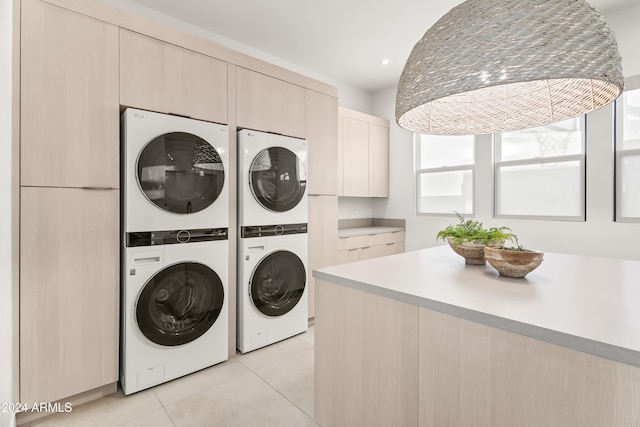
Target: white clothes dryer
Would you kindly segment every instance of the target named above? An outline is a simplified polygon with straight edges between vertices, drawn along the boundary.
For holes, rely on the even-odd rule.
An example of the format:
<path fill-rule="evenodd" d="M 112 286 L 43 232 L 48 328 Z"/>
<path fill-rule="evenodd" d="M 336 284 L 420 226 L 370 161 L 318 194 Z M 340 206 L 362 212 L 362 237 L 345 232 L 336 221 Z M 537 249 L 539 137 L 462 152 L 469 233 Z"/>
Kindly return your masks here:
<path fill-rule="evenodd" d="M 202 229 L 228 226 L 228 175 L 228 126 L 198 120 L 128 108 L 121 116 L 122 142 L 122 192 L 123 226 L 124 232 L 163 230 Z"/>
<path fill-rule="evenodd" d="M 126 235 L 127 245 L 123 250 L 120 379 L 124 394 L 130 394 L 194 372 L 224 361 L 228 359 L 228 261 L 227 228 L 210 230 L 187 236 L 188 230 L 177 232 L 140 232 Z M 179 243 L 187 238 L 192 240 L 188 243 Z"/>
<path fill-rule="evenodd" d="M 307 224 L 263 227 L 243 227 L 239 241 L 237 311 L 237 347 L 242 354 L 285 339 L 306 331 L 308 326 L 308 293 L 306 281 L 307 259 Z"/>
<path fill-rule="evenodd" d="M 306 223 L 308 219 L 308 206 L 306 186 L 307 174 L 307 140 L 244 129 L 238 132 L 238 202 L 239 206 L 238 219 L 240 226 L 252 226 L 270 224 L 287 224 Z"/>

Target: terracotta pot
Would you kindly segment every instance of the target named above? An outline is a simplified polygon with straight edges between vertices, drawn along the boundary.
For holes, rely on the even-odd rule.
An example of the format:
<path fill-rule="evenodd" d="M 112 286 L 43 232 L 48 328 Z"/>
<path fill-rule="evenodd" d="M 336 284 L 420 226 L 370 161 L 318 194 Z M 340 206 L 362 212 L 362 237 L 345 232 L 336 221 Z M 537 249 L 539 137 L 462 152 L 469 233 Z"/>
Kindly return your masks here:
<path fill-rule="evenodd" d="M 538 267 L 542 263 L 544 254 L 543 252 L 534 250 L 526 251 L 520 251 L 505 249 L 501 249 L 493 247 L 486 247 L 484 250 L 484 256 L 491 266 L 498 270 L 499 274 L 506 277 L 521 278 Z"/>
<path fill-rule="evenodd" d="M 450 246 L 456 253 L 464 258 L 466 264 L 475 265 L 484 265 L 485 261 L 484 248 L 486 247 L 484 244 L 473 241 L 464 242 L 457 245 L 453 242 L 454 238 L 448 236 L 447 240 Z M 504 239 L 500 241 L 491 242 L 491 246 L 500 246 L 504 243 Z"/>

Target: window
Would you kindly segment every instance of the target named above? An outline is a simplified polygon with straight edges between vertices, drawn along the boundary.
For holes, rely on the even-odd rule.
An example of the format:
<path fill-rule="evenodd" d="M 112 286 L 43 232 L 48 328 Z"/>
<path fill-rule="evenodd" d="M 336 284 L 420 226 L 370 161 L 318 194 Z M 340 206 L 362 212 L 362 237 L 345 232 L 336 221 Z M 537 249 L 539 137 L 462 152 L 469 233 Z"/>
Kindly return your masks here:
<path fill-rule="evenodd" d="M 474 211 L 473 195 L 474 191 L 474 136 L 440 136 L 415 134 L 416 184 L 416 213 L 421 214 L 450 214 L 454 211 L 464 215 L 473 215 Z"/>
<path fill-rule="evenodd" d="M 586 117 L 581 117 L 545 126 L 494 135 L 495 149 L 495 217 L 520 217 L 571 220 L 585 220 L 585 135 Z"/>
<path fill-rule="evenodd" d="M 623 92 L 623 96 L 616 101 L 616 122 L 617 126 L 616 137 L 616 221 L 640 221 L 640 89 Z"/>

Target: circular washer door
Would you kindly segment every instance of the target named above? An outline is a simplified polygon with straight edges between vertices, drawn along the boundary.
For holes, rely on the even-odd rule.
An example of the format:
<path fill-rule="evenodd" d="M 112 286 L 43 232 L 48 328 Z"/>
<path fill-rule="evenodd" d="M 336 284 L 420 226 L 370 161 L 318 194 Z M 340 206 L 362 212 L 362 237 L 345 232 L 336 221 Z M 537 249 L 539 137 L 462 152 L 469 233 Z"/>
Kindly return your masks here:
<path fill-rule="evenodd" d="M 200 211 L 211 205 L 219 196 L 223 188 L 225 176 L 223 164 L 218 152 L 205 140 L 195 135 L 182 132 L 174 132 L 161 135 L 147 143 L 140 154 L 137 163 L 137 178 L 139 186 L 147 199 L 159 208 L 172 213 L 187 214 Z"/>
<path fill-rule="evenodd" d="M 282 147 L 271 147 L 258 153 L 251 163 L 249 171 L 249 177 L 251 190 L 256 201 L 270 211 L 281 212 L 287 211 L 295 207 L 303 197 L 306 187 L 306 173 L 303 162 L 291 151 Z"/>
<path fill-rule="evenodd" d="M 197 339 L 207 331 L 216 321 L 222 309 L 225 295 L 223 285 L 219 276 L 210 268 L 202 264 L 193 262 L 185 262 L 172 265 L 155 274 L 145 285 L 138 299 L 135 310 L 137 323 L 141 331 L 150 341 L 163 346 L 175 346 L 185 344 Z"/>
<path fill-rule="evenodd" d="M 303 295 L 306 283 L 306 272 L 303 264 L 299 257 L 290 251 L 275 251 L 263 258 L 255 268 L 250 281 L 250 295 L 254 305 L 261 313 L 271 317 L 280 316 L 287 313 L 294 308 Z"/>

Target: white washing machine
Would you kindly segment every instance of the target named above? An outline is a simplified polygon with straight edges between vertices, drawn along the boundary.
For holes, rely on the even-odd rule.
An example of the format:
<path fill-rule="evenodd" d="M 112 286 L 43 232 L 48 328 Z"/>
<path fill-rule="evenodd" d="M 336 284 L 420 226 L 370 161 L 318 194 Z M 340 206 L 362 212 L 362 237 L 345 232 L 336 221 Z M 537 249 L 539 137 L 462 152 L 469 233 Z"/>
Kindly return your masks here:
<path fill-rule="evenodd" d="M 124 257 L 122 300 L 122 323 L 120 381 L 125 394 L 130 394 L 194 372 L 228 359 L 228 273 L 227 228 L 209 230 L 202 235 L 191 234 L 191 243 L 181 243 L 177 232 L 144 232 L 128 234 Z"/>
<path fill-rule="evenodd" d="M 238 221 L 240 226 L 250 226 L 270 224 L 285 224 L 308 223 L 308 205 L 306 188 L 307 172 L 307 140 L 250 130 L 239 130 L 238 135 Z"/>
<path fill-rule="evenodd" d="M 307 330 L 308 324 L 308 291 L 306 281 L 307 259 L 307 232 L 306 224 L 268 226 L 242 227 L 241 234 L 245 237 L 239 238 L 237 314 L 237 348 L 243 353 L 251 351 L 296 335 Z"/>
<path fill-rule="evenodd" d="M 228 166 L 228 127 L 213 123 L 128 108 L 122 115 L 122 156 L 123 224 L 124 232 L 134 232 L 160 230 L 202 229 L 216 227 L 228 227 L 228 185 L 226 185 Z"/>

